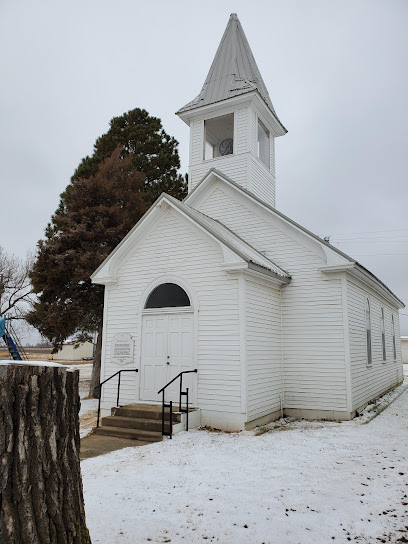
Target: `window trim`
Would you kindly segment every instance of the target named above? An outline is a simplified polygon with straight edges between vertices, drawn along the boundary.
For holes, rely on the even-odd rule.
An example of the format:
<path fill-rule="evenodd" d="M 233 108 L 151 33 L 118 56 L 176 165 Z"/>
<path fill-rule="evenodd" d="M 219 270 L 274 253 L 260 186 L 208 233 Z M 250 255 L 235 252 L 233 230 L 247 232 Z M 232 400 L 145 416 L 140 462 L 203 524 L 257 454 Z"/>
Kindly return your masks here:
<path fill-rule="evenodd" d="M 180 308 L 191 308 L 191 301 L 189 296 L 185 289 L 177 283 L 173 282 L 163 282 L 153 288 L 147 297 L 144 306 L 144 310 L 155 310 L 172 309 L 175 311 Z M 150 301 L 155 297 L 160 290 L 165 292 L 166 288 L 171 290 L 171 296 L 170 298 L 175 296 L 175 298 L 180 297 L 184 298 L 183 302 L 188 302 L 188 304 L 175 304 L 154 306 L 149 306 Z M 159 294 L 163 297 L 163 293 Z"/>
<path fill-rule="evenodd" d="M 256 155 L 261 164 L 271 173 L 271 131 L 262 120 L 258 115 L 257 117 L 257 134 L 256 139 L 257 149 L 257 153 Z M 264 131 L 267 136 L 268 140 L 268 163 L 265 163 L 262 159 L 260 155 L 260 151 L 259 130 L 259 126 Z"/>
<path fill-rule="evenodd" d="M 365 327 L 366 335 L 365 333 L 366 341 L 366 351 L 367 367 L 371 367 L 373 362 L 372 349 L 372 332 L 371 311 L 371 307 L 370 302 L 368 297 L 366 297 L 365 308 Z M 369 329 L 367 326 L 367 320 L 369 324 Z"/>
<path fill-rule="evenodd" d="M 382 355 L 382 362 L 386 364 L 387 358 L 386 347 L 385 326 L 385 319 L 384 308 L 385 307 L 381 306 L 381 317 L 380 315 L 381 323 L 381 335 Z"/>
<path fill-rule="evenodd" d="M 394 316 L 392 313 L 391 317 L 392 333 L 393 352 L 393 360 L 395 361 L 397 360 L 396 347 L 395 325 L 394 322 Z"/>

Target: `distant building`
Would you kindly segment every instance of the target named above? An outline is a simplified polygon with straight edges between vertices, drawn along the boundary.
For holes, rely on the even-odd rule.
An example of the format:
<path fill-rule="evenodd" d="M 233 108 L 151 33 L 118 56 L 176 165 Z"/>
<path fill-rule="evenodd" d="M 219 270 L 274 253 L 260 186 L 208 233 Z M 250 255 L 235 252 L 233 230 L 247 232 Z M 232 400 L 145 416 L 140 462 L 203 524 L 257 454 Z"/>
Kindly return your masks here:
<path fill-rule="evenodd" d="M 403 364 L 408 364 L 408 336 L 403 336 L 405 337 L 401 337 L 401 342 L 402 360 Z"/>
<path fill-rule="evenodd" d="M 85 358 L 93 358 L 93 342 L 84 342 L 79 344 L 74 342 L 70 342 L 63 345 L 60 351 L 53 355 L 53 360 L 58 361 L 79 361 Z"/>

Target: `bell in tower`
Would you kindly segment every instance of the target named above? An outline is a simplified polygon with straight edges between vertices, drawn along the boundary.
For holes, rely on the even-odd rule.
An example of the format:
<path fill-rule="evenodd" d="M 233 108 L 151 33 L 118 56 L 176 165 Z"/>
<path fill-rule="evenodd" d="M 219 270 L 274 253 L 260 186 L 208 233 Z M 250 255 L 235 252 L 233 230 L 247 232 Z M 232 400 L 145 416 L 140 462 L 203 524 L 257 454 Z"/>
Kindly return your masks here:
<path fill-rule="evenodd" d="M 204 121 L 205 144 L 204 149 L 204 160 L 206 160 L 222 156 L 234 154 L 233 153 L 234 121 L 234 115 L 233 113 L 213 118 Z"/>

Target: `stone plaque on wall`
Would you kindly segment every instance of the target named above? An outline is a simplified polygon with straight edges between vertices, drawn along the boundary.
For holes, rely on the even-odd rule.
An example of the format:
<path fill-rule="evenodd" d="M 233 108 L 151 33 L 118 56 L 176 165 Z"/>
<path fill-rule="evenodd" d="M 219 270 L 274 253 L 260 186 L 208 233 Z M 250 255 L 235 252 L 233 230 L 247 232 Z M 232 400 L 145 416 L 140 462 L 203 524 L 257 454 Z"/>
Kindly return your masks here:
<path fill-rule="evenodd" d="M 115 335 L 112 340 L 112 348 L 111 361 L 119 365 L 125 365 L 133 362 L 133 357 L 134 343 L 132 337 L 127 333 L 121 333 Z"/>

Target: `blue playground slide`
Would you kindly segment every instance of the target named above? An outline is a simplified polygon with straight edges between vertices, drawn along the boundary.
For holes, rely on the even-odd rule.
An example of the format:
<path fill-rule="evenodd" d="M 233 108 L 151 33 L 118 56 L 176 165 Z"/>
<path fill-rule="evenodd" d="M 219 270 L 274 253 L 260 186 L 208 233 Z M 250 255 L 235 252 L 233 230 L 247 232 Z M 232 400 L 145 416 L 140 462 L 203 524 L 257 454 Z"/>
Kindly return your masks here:
<path fill-rule="evenodd" d="M 6 326 L 6 320 L 4 317 L 0 317 L 0 336 L 4 341 L 8 349 L 9 354 L 11 359 L 16 360 L 27 360 L 27 357 L 14 332 L 11 325 Z"/>

